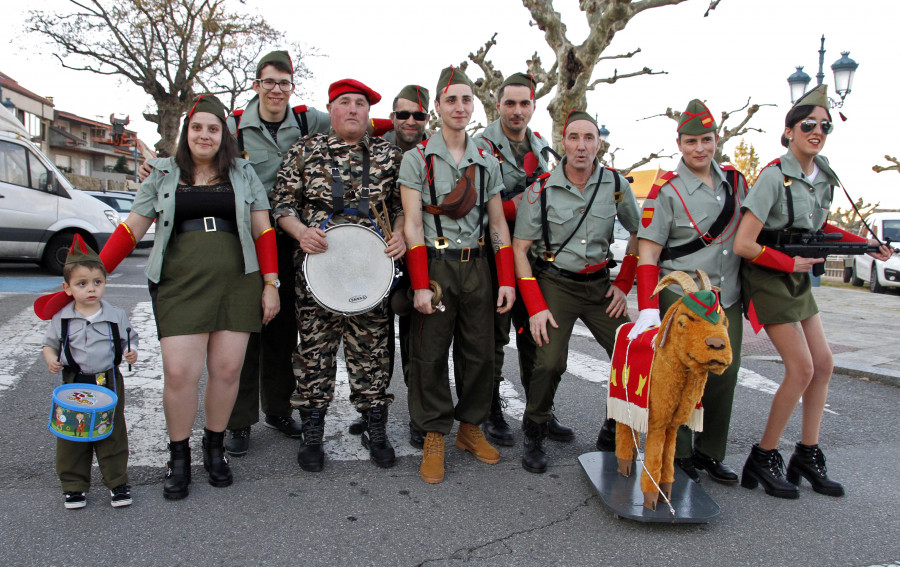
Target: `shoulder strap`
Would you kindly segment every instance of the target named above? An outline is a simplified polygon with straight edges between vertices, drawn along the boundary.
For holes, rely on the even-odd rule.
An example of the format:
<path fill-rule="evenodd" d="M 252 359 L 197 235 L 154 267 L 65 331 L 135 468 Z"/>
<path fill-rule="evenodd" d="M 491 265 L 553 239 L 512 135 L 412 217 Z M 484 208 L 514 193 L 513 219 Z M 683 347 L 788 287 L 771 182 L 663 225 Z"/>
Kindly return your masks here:
<path fill-rule="evenodd" d="M 426 176 L 429 186 L 431 201 L 434 206 L 438 206 L 435 184 L 435 176 L 433 162 L 433 154 L 429 154 L 424 156 L 426 167 Z M 445 248 L 449 245 L 443 235 L 442 226 L 439 214 L 434 214 L 435 229 L 437 236 L 435 243 L 436 247 Z"/>
<path fill-rule="evenodd" d="M 719 214 L 705 234 L 700 235 L 691 241 L 675 247 L 664 247 L 660 255 L 660 260 L 666 261 L 676 259 L 693 253 L 705 247 L 719 237 L 733 221 L 736 207 L 736 196 L 738 189 L 737 183 L 739 172 L 735 170 L 731 171 L 726 170 L 726 179 L 730 185 L 731 191 L 726 191 L 726 199 L 723 207 Z M 683 199 L 682 204 L 690 218 L 690 213 Z M 694 228 L 699 232 L 695 223 L 691 217 Z"/>
<path fill-rule="evenodd" d="M 69 342 L 69 327 L 70 319 L 66 318 L 61 318 L 61 332 L 60 334 L 63 348 L 68 364 L 65 365 L 73 369 L 76 373 L 80 374 L 81 370 L 80 366 L 74 359 L 71 352 Z"/>
<path fill-rule="evenodd" d="M 114 354 L 114 366 L 117 367 L 121 364 L 123 355 L 122 342 L 120 337 L 118 324 L 114 322 L 109 322 L 110 331 L 110 335 L 112 339 Z"/>
<path fill-rule="evenodd" d="M 299 105 L 292 108 L 294 116 L 298 126 L 301 131 L 301 136 L 304 136 L 308 135 L 307 109 L 306 105 Z"/>
<path fill-rule="evenodd" d="M 554 253 L 544 258 L 546 260 L 552 262 L 574 236 L 582 225 L 588 214 L 597 195 L 600 191 L 600 184 L 606 168 L 601 168 L 596 187 L 575 228 L 571 234 L 567 237 Z M 549 243 L 549 231 L 547 227 L 546 214 L 546 209 L 544 191 L 541 191 L 542 207 L 542 223 L 544 230 L 545 243 L 547 251 L 551 250 Z M 616 191 L 619 189 L 618 175 L 616 175 Z"/>

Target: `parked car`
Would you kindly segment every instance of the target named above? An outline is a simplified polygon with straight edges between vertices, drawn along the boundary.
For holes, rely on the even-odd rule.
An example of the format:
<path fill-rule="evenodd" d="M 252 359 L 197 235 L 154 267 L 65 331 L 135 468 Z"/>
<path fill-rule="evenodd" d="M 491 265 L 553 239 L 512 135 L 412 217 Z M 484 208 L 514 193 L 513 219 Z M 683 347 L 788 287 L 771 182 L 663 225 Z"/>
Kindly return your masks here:
<path fill-rule="evenodd" d="M 115 209 L 123 219 L 127 217 L 131 210 L 135 197 L 135 193 L 120 191 L 85 191 L 83 192 L 90 195 Z M 155 235 L 155 221 L 150 227 L 145 235 L 137 245 L 137 248 L 149 248 L 153 246 Z"/>
<path fill-rule="evenodd" d="M 54 274 L 61 274 L 74 233 L 80 234 L 93 249 L 100 250 L 121 221 L 119 214 L 111 207 L 74 188 L 38 147 L 29 140 L 28 134 L 12 114 L 4 107 L 0 106 L 0 261 L 37 261 Z"/>
<path fill-rule="evenodd" d="M 614 241 L 610 244 L 610 250 L 617 265 L 609 271 L 614 275 L 618 274 L 620 266 L 626 255 L 627 246 L 630 235 L 628 231 L 622 226 L 618 219 L 615 219 L 613 234 Z"/>
<path fill-rule="evenodd" d="M 843 278 L 844 282 L 859 287 L 868 284 L 871 291 L 875 293 L 883 293 L 889 288 L 900 288 L 900 255 L 895 253 L 888 261 L 883 262 L 868 255 L 849 256 L 845 261 Z M 900 212 L 884 212 L 870 214 L 865 220 L 881 241 L 890 240 L 894 248 L 900 240 Z M 859 232 L 859 236 L 871 236 L 863 226 Z"/>

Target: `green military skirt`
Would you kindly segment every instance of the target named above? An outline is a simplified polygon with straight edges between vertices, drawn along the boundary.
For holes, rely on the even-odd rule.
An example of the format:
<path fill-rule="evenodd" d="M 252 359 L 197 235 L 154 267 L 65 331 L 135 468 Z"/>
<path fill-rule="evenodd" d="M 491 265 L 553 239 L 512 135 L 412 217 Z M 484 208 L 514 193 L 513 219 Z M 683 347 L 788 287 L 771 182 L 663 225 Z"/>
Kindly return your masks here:
<path fill-rule="evenodd" d="M 151 285 L 159 337 L 206 333 L 223 330 L 243 332 L 260 332 L 262 313 L 261 301 L 263 282 L 259 271 L 245 275 L 242 249 L 238 235 L 227 232 L 205 232 L 201 230 L 172 235 L 164 256 L 160 281 L 154 292 Z"/>
<path fill-rule="evenodd" d="M 743 262 L 741 268 L 742 301 L 744 314 L 749 318 L 751 302 L 758 322 L 763 325 L 799 322 L 807 319 L 818 313 L 818 308 L 812 293 L 811 278 L 809 273 L 786 273 L 755 265 L 748 262 Z"/>

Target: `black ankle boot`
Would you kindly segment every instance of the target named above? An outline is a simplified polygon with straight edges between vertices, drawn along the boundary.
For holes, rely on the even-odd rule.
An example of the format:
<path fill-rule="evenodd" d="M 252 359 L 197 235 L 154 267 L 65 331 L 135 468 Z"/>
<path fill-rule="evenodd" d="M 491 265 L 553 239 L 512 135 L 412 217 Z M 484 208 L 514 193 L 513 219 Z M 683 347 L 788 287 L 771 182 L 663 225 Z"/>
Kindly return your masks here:
<path fill-rule="evenodd" d="M 384 406 L 372 407 L 364 413 L 367 421 L 366 430 L 362 432 L 361 437 L 362 445 L 369 450 L 370 458 L 375 465 L 382 468 L 391 468 L 395 463 L 395 452 L 388 438 L 386 431 L 388 416 L 388 408 Z"/>
<path fill-rule="evenodd" d="M 483 425 L 484 434 L 489 440 L 498 445 L 505 446 L 513 446 L 515 442 L 512 430 L 506 421 L 503 413 L 502 402 L 499 391 L 499 382 L 495 382 L 492 396 L 490 412 Z"/>
<path fill-rule="evenodd" d="M 571 428 L 562 424 L 557 418 L 554 412 L 551 416 L 551 420 L 546 424 L 548 425 L 547 436 L 552 440 L 559 442 L 571 442 L 575 440 L 575 431 Z"/>
<path fill-rule="evenodd" d="M 523 417 L 524 445 L 523 453 L 521 462 L 524 469 L 529 472 L 536 473 L 544 473 L 547 469 L 549 459 L 542 447 L 543 441 L 547 434 L 548 425 L 546 423 L 542 424 L 537 424 L 527 417 Z"/>
<path fill-rule="evenodd" d="M 828 478 L 824 455 L 817 445 L 808 446 L 797 442 L 794 452 L 789 461 L 786 477 L 788 481 L 798 486 L 802 475 L 810 483 L 814 491 L 822 494 L 839 497 L 844 495 L 844 489 L 841 484 Z"/>
<path fill-rule="evenodd" d="M 799 491 L 797 486 L 785 479 L 783 474 L 784 462 L 777 449 L 767 450 L 761 449 L 758 444 L 754 444 L 743 469 L 741 480 L 741 486 L 752 490 L 762 483 L 766 493 L 773 496 L 789 499 L 799 498 Z"/>
<path fill-rule="evenodd" d="M 596 443 L 597 451 L 614 452 L 616 448 L 616 422 L 612 419 L 606 419 L 601 427 Z"/>
<path fill-rule="evenodd" d="M 309 472 L 318 472 L 322 470 L 324 465 L 324 456 L 323 443 L 325 419 L 327 408 L 304 409 L 299 409 L 303 424 L 303 439 L 298 454 L 297 460 L 302 469 Z"/>
<path fill-rule="evenodd" d="M 233 476 L 226 456 L 224 452 L 224 431 L 218 432 L 214 432 L 204 428 L 204 434 L 202 442 L 203 454 L 203 463 L 205 468 L 208 473 L 208 479 L 210 484 L 215 487 L 225 487 L 230 486 L 233 482 Z"/>
<path fill-rule="evenodd" d="M 167 463 L 166 474 L 164 485 L 164 498 L 172 500 L 184 499 L 189 493 L 189 485 L 191 481 L 191 472 L 190 465 L 191 461 L 189 439 L 175 442 L 170 442 L 168 446 L 170 457 Z"/>

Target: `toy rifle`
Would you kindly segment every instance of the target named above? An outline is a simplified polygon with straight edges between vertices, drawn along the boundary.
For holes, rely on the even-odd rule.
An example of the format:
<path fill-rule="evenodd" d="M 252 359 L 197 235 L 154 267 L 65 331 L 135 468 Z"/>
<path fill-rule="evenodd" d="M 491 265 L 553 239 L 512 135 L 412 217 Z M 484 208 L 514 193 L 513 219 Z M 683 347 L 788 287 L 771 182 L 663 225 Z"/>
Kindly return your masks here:
<path fill-rule="evenodd" d="M 830 255 L 859 255 L 879 251 L 880 245 L 875 245 L 864 242 L 839 242 L 843 235 L 836 233 L 825 233 L 821 230 L 813 232 L 799 232 L 783 230 L 779 231 L 767 231 L 769 238 L 761 238 L 769 242 L 759 242 L 791 257 L 797 256 L 807 258 L 826 258 Z M 812 271 L 813 275 L 820 276 L 826 272 L 824 262 L 813 265 Z M 890 247 L 890 239 L 886 239 L 885 244 Z"/>

